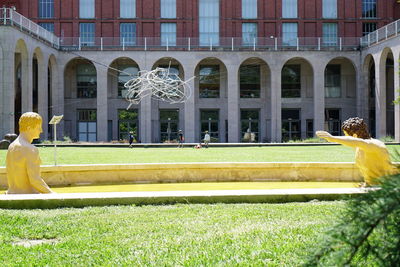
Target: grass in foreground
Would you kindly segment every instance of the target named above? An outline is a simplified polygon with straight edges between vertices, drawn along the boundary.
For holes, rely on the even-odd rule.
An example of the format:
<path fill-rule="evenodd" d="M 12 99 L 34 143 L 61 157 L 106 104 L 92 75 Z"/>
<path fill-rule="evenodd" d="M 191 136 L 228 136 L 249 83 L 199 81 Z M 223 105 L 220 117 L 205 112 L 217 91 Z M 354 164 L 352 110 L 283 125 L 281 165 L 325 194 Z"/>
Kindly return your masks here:
<path fill-rule="evenodd" d="M 202 266 L 299 266 L 303 261 L 309 248 L 314 245 L 323 229 L 330 225 L 332 220 L 344 207 L 344 202 L 317 202 L 313 203 L 269 204 L 238 204 L 147 206 L 117 206 L 74 209 L 70 208 L 53 210 L 0 210 L 0 262 L 7 266 L 42 266 L 46 265 L 59 266 L 65 265 L 72 266 Z M 25 247 L 16 244 L 16 242 L 43 239 L 54 243 Z"/>
<path fill-rule="evenodd" d="M 354 151 L 350 148 L 342 146 L 311 146 L 307 147 L 297 146 L 292 147 L 233 147 L 201 149 L 197 150 L 192 148 L 176 149 L 178 148 L 135 148 L 131 149 L 127 148 L 73 148 L 69 147 L 63 148 L 57 148 L 58 154 L 58 164 L 112 164 L 135 163 L 162 163 L 185 162 L 354 162 Z M 54 165 L 54 148 L 50 147 L 39 147 L 39 151 L 43 165 Z M 5 166 L 5 162 L 6 150 L 0 150 L 0 166 Z M 400 146 L 391 145 L 387 147 L 392 153 L 396 148 L 400 150 Z"/>
<path fill-rule="evenodd" d="M 218 182 L 214 183 L 175 183 L 153 184 L 128 184 L 106 185 L 73 186 L 69 187 L 51 187 L 57 193 L 80 193 L 103 192 L 129 192 L 152 191 L 182 191 L 205 190 L 252 190 L 275 189 L 288 189 L 321 188 L 347 188 L 358 187 L 358 183 L 342 182 Z M 0 194 L 4 194 L 5 190 L 0 190 Z"/>

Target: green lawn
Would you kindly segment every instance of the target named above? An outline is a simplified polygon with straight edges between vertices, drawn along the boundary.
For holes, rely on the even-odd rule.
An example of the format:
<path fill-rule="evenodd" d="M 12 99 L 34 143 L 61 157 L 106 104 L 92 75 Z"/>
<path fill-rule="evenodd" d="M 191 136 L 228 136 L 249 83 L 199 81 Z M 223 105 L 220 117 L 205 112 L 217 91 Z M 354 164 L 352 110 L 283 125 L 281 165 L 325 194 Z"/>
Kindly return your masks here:
<path fill-rule="evenodd" d="M 127 148 L 73 148 L 69 147 L 63 148 L 57 148 L 58 154 L 58 164 L 95 164 L 148 163 L 191 162 L 304 162 L 350 162 L 354 161 L 354 151 L 350 148 L 342 146 L 292 146 L 288 147 L 244 147 L 197 149 L 187 148 L 182 149 L 172 148 L 135 148 L 131 149 Z M 50 147 L 39 147 L 41 157 L 44 165 L 54 165 L 54 148 Z M 6 150 L 0 150 L 0 166 L 5 166 L 5 160 Z M 389 150 L 394 151 L 394 149 L 400 150 L 400 146 L 389 145 Z"/>
<path fill-rule="evenodd" d="M 334 216 L 344 208 L 344 202 L 315 202 L 311 203 L 265 204 L 217 204 L 211 205 L 189 204 L 161 206 L 116 206 L 75 209 L 70 208 L 51 210 L 0 210 L 0 261 L 3 266 L 170 266 L 298 266 L 302 263 L 310 248 L 316 245 L 320 233 L 327 227 L 331 226 Z M 50 243 L 26 247 L 17 242 L 26 242 L 30 240 L 44 240 Z"/>

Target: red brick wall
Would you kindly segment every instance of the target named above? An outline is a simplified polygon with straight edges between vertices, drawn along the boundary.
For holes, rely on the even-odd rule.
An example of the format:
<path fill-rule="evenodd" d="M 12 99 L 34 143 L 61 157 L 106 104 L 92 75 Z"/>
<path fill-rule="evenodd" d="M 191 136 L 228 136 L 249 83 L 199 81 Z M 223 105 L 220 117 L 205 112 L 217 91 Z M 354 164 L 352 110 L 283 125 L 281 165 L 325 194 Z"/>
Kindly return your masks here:
<path fill-rule="evenodd" d="M 282 19 L 282 0 L 258 0 L 258 19 L 244 21 L 258 23 L 258 33 L 259 37 L 280 36 L 282 22 L 297 22 L 299 37 L 322 36 L 322 22 L 338 22 L 338 36 L 345 37 L 358 37 L 362 35 L 362 0 L 338 0 L 338 19 L 322 19 L 322 0 L 298 0 L 298 19 Z M 177 37 L 198 37 L 198 0 L 177 0 L 177 19 L 160 19 L 160 0 L 136 0 L 136 19 L 119 19 L 120 0 L 96 0 L 95 12 L 96 22 L 96 34 L 106 37 L 119 36 L 119 22 L 136 22 L 137 36 L 152 37 L 160 35 L 160 22 L 177 22 Z M 66 37 L 79 36 L 79 22 L 95 22 L 95 20 L 79 20 L 79 0 L 55 0 L 54 19 L 38 19 L 38 0 L 0 0 L 0 6 L 16 6 L 18 12 L 36 22 L 54 22 L 56 34 Z M 220 37 L 240 37 L 242 33 L 241 0 L 220 0 Z M 378 0 L 378 15 L 376 20 L 368 20 L 368 22 L 377 22 L 379 27 L 400 18 L 400 5 L 394 0 Z"/>

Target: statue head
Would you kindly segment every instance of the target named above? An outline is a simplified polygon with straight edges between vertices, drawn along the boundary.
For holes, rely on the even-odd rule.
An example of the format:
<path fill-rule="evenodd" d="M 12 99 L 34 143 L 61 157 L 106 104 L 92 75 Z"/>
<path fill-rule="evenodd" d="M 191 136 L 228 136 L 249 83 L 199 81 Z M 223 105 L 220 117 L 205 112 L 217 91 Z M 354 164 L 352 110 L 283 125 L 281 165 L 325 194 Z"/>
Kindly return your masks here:
<path fill-rule="evenodd" d="M 32 112 L 27 112 L 23 114 L 22 115 L 19 120 L 19 128 L 21 133 L 24 133 L 29 135 L 34 139 L 39 138 L 40 134 L 42 131 L 42 118 L 38 113 Z"/>
<path fill-rule="evenodd" d="M 343 132 L 350 136 L 352 136 L 363 139 L 370 139 L 371 137 L 368 131 L 368 129 L 367 125 L 364 121 L 364 120 L 358 117 L 352 117 L 354 118 L 350 118 L 343 122 L 342 127 L 341 127 Z"/>

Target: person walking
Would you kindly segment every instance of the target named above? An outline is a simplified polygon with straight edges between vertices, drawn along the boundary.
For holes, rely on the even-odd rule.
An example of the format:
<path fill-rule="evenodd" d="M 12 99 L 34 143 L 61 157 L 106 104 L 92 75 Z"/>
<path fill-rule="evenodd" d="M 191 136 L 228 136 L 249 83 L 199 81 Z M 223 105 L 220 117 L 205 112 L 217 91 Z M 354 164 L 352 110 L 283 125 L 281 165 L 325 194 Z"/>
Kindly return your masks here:
<path fill-rule="evenodd" d="M 129 148 L 133 148 L 133 145 L 132 145 L 134 138 L 132 130 L 130 133 L 129 131 Z"/>
<path fill-rule="evenodd" d="M 208 131 L 205 131 L 204 139 L 202 140 L 204 140 L 204 144 L 205 148 L 208 148 L 209 143 L 211 139 L 210 135 L 209 135 Z"/>
<path fill-rule="evenodd" d="M 183 148 L 184 136 L 182 130 L 179 130 L 178 133 L 178 148 Z"/>

